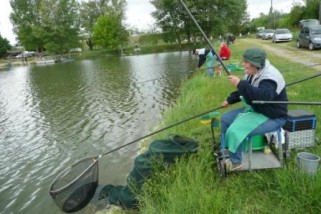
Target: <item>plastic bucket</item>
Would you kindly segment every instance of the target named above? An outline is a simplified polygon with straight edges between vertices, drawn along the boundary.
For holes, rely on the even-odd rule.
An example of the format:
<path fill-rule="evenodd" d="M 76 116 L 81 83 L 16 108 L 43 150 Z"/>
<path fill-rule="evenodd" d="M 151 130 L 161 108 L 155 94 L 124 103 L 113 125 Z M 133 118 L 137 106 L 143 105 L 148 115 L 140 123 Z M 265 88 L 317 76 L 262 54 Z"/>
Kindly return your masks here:
<path fill-rule="evenodd" d="M 264 135 L 254 135 L 256 136 L 252 136 L 251 139 L 252 146 L 252 150 L 263 150 L 266 144 L 265 145 L 264 139 Z M 243 152 L 247 152 L 249 148 L 249 144 L 248 137 L 245 141 L 245 143 L 243 145 Z"/>
<path fill-rule="evenodd" d="M 309 153 L 305 152 L 301 152 L 297 154 L 297 164 L 299 168 L 303 170 L 312 175 L 314 175 L 317 173 L 319 165 L 320 159 L 320 157 L 314 154 Z"/>

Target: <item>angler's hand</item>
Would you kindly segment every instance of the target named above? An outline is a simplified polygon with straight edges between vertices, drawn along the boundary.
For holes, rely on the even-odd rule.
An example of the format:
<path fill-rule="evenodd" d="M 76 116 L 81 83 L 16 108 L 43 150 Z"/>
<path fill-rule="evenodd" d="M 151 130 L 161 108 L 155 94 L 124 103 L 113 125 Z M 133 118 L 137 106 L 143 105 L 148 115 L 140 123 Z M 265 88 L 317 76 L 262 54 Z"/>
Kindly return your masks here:
<path fill-rule="evenodd" d="M 225 100 L 222 104 L 223 107 L 228 107 L 229 105 L 228 101 Z"/>
<path fill-rule="evenodd" d="M 237 86 L 239 84 L 240 80 L 240 78 L 236 76 L 232 75 L 229 75 L 229 79 L 232 85 L 233 84 L 235 86 Z"/>

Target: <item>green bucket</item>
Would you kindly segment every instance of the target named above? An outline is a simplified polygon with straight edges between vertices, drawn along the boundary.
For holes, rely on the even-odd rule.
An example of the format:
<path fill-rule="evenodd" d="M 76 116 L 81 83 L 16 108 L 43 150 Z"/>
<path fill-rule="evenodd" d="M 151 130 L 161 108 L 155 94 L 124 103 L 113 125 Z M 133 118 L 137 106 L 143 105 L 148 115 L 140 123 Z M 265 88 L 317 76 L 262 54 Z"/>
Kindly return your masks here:
<path fill-rule="evenodd" d="M 231 64 L 227 65 L 227 67 L 228 71 L 232 72 L 237 71 L 244 71 L 244 67 L 238 64 Z"/>
<path fill-rule="evenodd" d="M 251 137 L 252 147 L 253 150 L 263 150 L 265 146 L 264 135 L 256 135 Z M 249 148 L 249 144 L 248 137 L 245 141 L 244 145 L 243 146 L 243 151 L 246 152 L 247 152 Z"/>
<path fill-rule="evenodd" d="M 228 72 L 229 71 L 236 71 L 237 69 L 237 64 L 231 64 L 227 65 Z"/>

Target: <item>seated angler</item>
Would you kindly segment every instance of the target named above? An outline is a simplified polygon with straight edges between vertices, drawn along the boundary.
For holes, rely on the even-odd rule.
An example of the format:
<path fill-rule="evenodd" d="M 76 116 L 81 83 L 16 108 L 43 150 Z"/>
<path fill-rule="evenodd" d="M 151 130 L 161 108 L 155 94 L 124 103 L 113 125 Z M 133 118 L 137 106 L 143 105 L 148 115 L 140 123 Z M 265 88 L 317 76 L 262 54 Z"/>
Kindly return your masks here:
<path fill-rule="evenodd" d="M 223 147 L 228 146 L 229 154 L 229 159 L 224 160 L 228 171 L 231 171 L 242 167 L 242 157 L 243 143 L 246 137 L 267 133 L 277 130 L 285 124 L 287 116 L 287 104 L 252 104 L 252 100 L 275 101 L 288 101 L 285 85 L 285 81 L 281 73 L 266 58 L 266 54 L 263 49 L 255 48 L 251 48 L 244 51 L 242 64 L 245 69 L 245 76 L 241 79 L 234 75 L 230 75 L 229 78 L 230 83 L 235 86 L 237 90 L 231 93 L 229 97 L 221 104 L 226 107 L 232 104 L 239 102 L 243 99 L 247 103 L 245 107 L 235 109 L 223 114 L 221 118 L 221 143 Z"/>

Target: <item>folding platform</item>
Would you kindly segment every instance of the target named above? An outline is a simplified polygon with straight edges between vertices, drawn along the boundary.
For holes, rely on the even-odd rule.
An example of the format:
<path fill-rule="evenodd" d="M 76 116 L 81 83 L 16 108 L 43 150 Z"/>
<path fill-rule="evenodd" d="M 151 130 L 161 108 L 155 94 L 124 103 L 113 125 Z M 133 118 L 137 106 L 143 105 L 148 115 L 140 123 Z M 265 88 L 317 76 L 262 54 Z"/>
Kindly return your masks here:
<path fill-rule="evenodd" d="M 283 164 L 283 155 L 282 146 L 277 148 L 278 152 L 274 152 L 272 151 L 276 149 L 271 149 L 271 152 L 265 154 L 263 150 L 252 150 L 252 153 L 249 152 L 243 153 L 243 164 L 242 168 L 236 170 L 228 173 L 243 171 L 256 170 L 267 169 L 278 168 L 282 168 Z M 224 163 L 225 158 L 228 158 L 228 156 L 223 157 L 219 157 L 215 155 L 216 157 L 216 161 L 219 174 L 222 177 L 226 177 L 227 173 L 225 168 Z"/>

